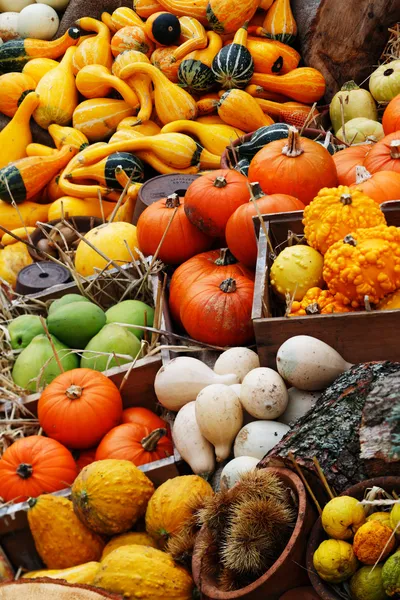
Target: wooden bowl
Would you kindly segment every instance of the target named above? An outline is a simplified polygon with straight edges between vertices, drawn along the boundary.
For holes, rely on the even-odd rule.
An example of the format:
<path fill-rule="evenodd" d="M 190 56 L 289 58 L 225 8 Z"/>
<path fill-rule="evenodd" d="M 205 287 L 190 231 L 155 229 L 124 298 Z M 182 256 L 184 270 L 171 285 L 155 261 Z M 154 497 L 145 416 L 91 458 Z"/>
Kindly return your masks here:
<path fill-rule="evenodd" d="M 312 586 L 322 600 L 342 600 L 339 596 L 328 583 L 321 579 L 315 570 L 313 564 L 313 557 L 314 553 L 321 543 L 328 538 L 322 526 L 320 516 L 312 529 L 307 548 L 307 569 Z M 375 486 L 383 488 L 389 492 L 394 491 L 400 495 L 400 477 L 388 476 L 366 480 L 356 484 L 343 492 L 341 496 L 351 496 L 360 500 L 364 499 L 365 491 L 369 488 Z"/>

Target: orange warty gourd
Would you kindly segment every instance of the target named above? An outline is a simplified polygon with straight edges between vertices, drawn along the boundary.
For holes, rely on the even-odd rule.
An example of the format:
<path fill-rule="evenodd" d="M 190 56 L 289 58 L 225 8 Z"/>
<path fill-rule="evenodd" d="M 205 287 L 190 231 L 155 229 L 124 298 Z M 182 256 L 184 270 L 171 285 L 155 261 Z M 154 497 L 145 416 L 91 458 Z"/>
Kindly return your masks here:
<path fill-rule="evenodd" d="M 108 431 L 120 423 L 122 416 L 122 400 L 118 389 L 113 382 L 101 373 L 90 369 L 74 369 L 58 376 L 46 388 L 39 399 L 38 410 L 38 417 L 42 428 L 48 436 L 71 448 L 90 448 L 96 445 Z"/>
<path fill-rule="evenodd" d="M 261 127 L 270 125 L 274 122 L 268 115 L 264 114 L 262 110 L 255 99 L 246 92 L 238 89 L 230 89 L 222 95 L 217 106 L 219 117 L 227 124 L 240 129 L 248 133 L 256 130 Z"/>
<path fill-rule="evenodd" d="M 270 143 L 257 153 L 251 162 L 249 172 L 249 180 L 258 181 L 264 192 L 269 194 L 280 193 L 286 194 L 296 197 L 305 205 L 309 204 L 322 187 L 334 187 L 338 184 L 335 164 L 329 152 L 319 144 L 306 138 L 301 138 L 296 128 L 289 126 L 289 135 L 287 139 L 279 140 Z"/>
<path fill-rule="evenodd" d="M 251 79 L 250 83 L 263 87 L 266 91 L 270 91 L 282 94 L 299 102 L 307 104 L 312 104 L 322 98 L 325 93 L 326 83 L 324 77 L 318 70 L 308 67 L 301 67 L 295 69 L 284 75 L 278 76 L 255 72 Z"/>
<path fill-rule="evenodd" d="M 392 200 L 396 200 L 400 198 L 400 172 L 392 171 L 378 171 L 371 175 L 364 167 L 358 166 L 356 168 L 356 182 L 349 187 L 353 188 L 357 188 L 372 199 L 379 204 Z"/>
<path fill-rule="evenodd" d="M 229 218 L 239 206 L 248 202 L 249 196 L 247 178 L 239 172 L 232 170 L 219 170 L 207 174 L 195 180 L 189 187 L 185 196 L 185 212 L 190 222 L 206 234 L 213 237 L 220 237 L 224 235 L 226 224 Z"/>
<path fill-rule="evenodd" d="M 174 55 L 175 50 L 177 50 L 178 46 L 170 46 L 168 47 L 162 47 L 158 48 L 152 53 L 151 58 L 151 63 L 161 71 L 170 81 L 174 83 L 178 83 L 178 75 L 179 67 L 184 57 L 178 60 L 175 60 Z"/>
<path fill-rule="evenodd" d="M 291 307 L 291 312 L 289 313 L 289 317 L 303 316 L 317 314 L 327 314 L 347 312 L 353 311 L 349 305 L 345 305 L 327 290 L 323 290 L 317 287 L 309 289 L 301 301 L 293 300 Z"/>
<path fill-rule="evenodd" d="M 6 502 L 16 501 L 21 503 L 31 497 L 36 497 L 43 493 L 51 493 L 63 489 L 73 482 L 78 473 L 76 464 L 69 450 L 56 441 L 42 436 L 30 436 L 18 440 L 5 451 L 0 461 L 0 496 Z"/>
<path fill-rule="evenodd" d="M 96 32 L 96 36 L 86 38 L 78 47 L 73 59 L 73 67 L 75 76 L 83 66 L 95 64 L 101 65 L 111 69 L 113 60 L 111 49 L 111 35 L 110 31 L 106 25 L 100 21 L 89 17 L 85 17 L 77 20 L 77 25 L 83 29 L 90 32 Z"/>
<path fill-rule="evenodd" d="M 387 136 L 373 146 L 364 161 L 363 165 L 370 173 L 374 173 L 378 171 L 393 171 L 400 172 L 400 130 Z"/>
<path fill-rule="evenodd" d="M 197 280 L 187 290 L 182 300 L 180 308 L 180 319 L 184 328 L 190 337 L 205 343 L 223 346 L 238 346 L 250 344 L 254 337 L 254 333 L 251 316 L 254 290 L 254 281 L 244 276 L 229 277 L 225 279 L 216 273 Z"/>
<path fill-rule="evenodd" d="M 9 117 L 13 117 L 26 95 L 35 90 L 36 86 L 36 83 L 33 78 L 26 74 L 22 73 L 12 72 L 0 76 L 0 112 Z"/>
<path fill-rule="evenodd" d="M 208 249 L 212 245 L 212 240 L 189 221 L 185 213 L 185 199 L 174 194 L 152 204 L 140 215 L 137 225 L 137 233 L 139 246 L 144 255 L 154 255 L 176 209 L 175 215 L 171 223 L 158 254 L 159 259 L 168 264 L 180 264 L 197 254 Z"/>
<path fill-rule="evenodd" d="M 126 423 L 113 428 L 102 440 L 97 449 L 96 456 L 96 460 L 113 459 L 121 459 L 128 460 L 139 466 L 167 458 L 173 455 L 173 446 L 172 441 L 166 436 L 167 428 L 154 428 L 138 423 Z"/>
<path fill-rule="evenodd" d="M 336 167 L 338 180 L 339 185 L 344 185 L 349 186 L 355 183 L 356 179 L 356 167 L 363 164 L 365 158 L 373 146 L 370 144 L 361 145 L 351 146 L 334 154 L 333 159 Z"/>
<path fill-rule="evenodd" d="M 352 190 L 344 185 L 336 188 L 323 188 L 309 205 L 305 208 L 303 221 L 305 237 L 309 245 L 324 255 L 332 244 L 342 239 L 352 231 L 362 228 L 374 227 L 387 224 L 385 218 L 376 202 L 357 189 Z"/>
<path fill-rule="evenodd" d="M 400 243 L 400 231 L 395 227 L 378 226 L 353 232 L 331 246 L 325 254 L 323 276 L 331 293 L 337 296 L 340 301 L 355 308 L 364 306 L 365 298 L 374 304 L 378 303 L 383 297 L 393 292 L 400 287 L 400 258 L 398 250 Z"/>
<path fill-rule="evenodd" d="M 180 307 L 183 299 L 186 292 L 193 283 L 206 277 L 213 274 L 219 274 L 223 280 L 231 277 L 244 276 L 249 279 L 254 279 L 254 275 L 252 271 L 237 261 L 227 248 L 219 250 L 213 250 L 199 254 L 182 264 L 174 273 L 171 280 L 169 299 L 169 307 L 173 318 L 175 322 L 180 323 Z"/>
<path fill-rule="evenodd" d="M 250 268 L 254 268 L 257 260 L 257 245 L 253 221 L 253 217 L 258 214 L 256 209 L 251 199 L 247 203 L 238 207 L 228 220 L 225 233 L 227 243 L 230 250 L 235 257 L 243 264 Z M 264 195 L 258 183 L 251 183 L 252 192 L 260 214 L 268 214 L 285 212 L 300 211 L 304 210 L 304 204 L 294 197 L 283 194 Z"/>
<path fill-rule="evenodd" d="M 114 35 L 111 41 L 111 50 L 114 57 L 116 57 L 126 51 L 133 50 L 141 52 L 149 58 L 154 50 L 155 46 L 151 39 L 146 34 L 143 27 L 135 26 L 128 26 L 121 29 Z"/>
<path fill-rule="evenodd" d="M 400 131 L 400 93 L 396 97 L 391 100 L 387 106 L 383 115 L 382 122 L 383 127 L 385 135 L 393 133 L 396 131 Z"/>

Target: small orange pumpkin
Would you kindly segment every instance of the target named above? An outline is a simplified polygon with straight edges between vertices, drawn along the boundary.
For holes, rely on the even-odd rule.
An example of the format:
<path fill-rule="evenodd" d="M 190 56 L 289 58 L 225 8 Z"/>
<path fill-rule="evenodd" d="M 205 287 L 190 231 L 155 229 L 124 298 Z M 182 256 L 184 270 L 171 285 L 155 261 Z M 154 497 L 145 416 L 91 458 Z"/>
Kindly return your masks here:
<path fill-rule="evenodd" d="M 365 168 L 360 166 L 361 167 L 356 167 L 356 182 L 349 188 L 356 188 L 363 192 L 367 196 L 371 198 L 379 204 L 388 201 L 400 199 L 400 172 L 392 171 L 378 171 L 373 174 L 369 173 Z"/>
<path fill-rule="evenodd" d="M 372 146 L 371 144 L 351 146 L 334 154 L 332 157 L 336 167 L 338 180 L 339 185 L 344 185 L 349 186 L 355 183 L 356 179 L 356 168 L 358 165 L 362 165 L 366 157 Z"/>
<path fill-rule="evenodd" d="M 400 131 L 398 131 L 384 137 L 384 138 L 374 145 L 364 160 L 364 166 L 370 173 L 374 173 L 378 171 L 395 171 L 400 173 Z"/>

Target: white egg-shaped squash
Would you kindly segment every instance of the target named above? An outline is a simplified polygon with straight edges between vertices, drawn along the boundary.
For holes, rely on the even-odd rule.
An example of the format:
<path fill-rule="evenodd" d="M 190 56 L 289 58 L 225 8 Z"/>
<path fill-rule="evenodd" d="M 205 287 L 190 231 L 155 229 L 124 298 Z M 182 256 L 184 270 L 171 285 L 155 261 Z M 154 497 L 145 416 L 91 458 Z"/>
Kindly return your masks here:
<path fill-rule="evenodd" d="M 70 0 L 37 0 L 35 1 L 39 4 L 43 4 L 47 5 L 51 7 L 57 11 L 61 11 L 66 9 L 70 2 Z"/>
<path fill-rule="evenodd" d="M 280 375 L 272 369 L 263 367 L 259 367 L 251 371 L 247 374 L 242 382 L 240 400 L 245 410 L 251 415 L 256 418 L 266 420 L 273 420 L 280 416 L 286 409 L 288 401 L 288 393 L 285 383 Z"/>
<path fill-rule="evenodd" d="M 260 460 L 279 442 L 290 429 L 288 425 L 274 421 L 264 421 L 254 421 L 244 426 L 240 431 L 236 437 L 234 445 L 234 454 L 235 458 L 241 456 L 249 456 L 254 457 Z"/>
<path fill-rule="evenodd" d="M 238 376 L 240 383 L 249 371 L 260 366 L 260 362 L 257 353 L 245 347 L 233 347 L 222 353 L 215 363 L 214 368 L 215 373 L 222 375 L 234 373 Z"/>
<path fill-rule="evenodd" d="M 311 409 L 321 394 L 321 392 L 309 392 L 292 387 L 288 391 L 289 400 L 285 412 L 279 417 L 278 421 L 289 425 L 294 423 Z"/>
<path fill-rule="evenodd" d="M 20 37 L 18 30 L 19 17 L 19 13 L 15 12 L 5 12 L 0 15 L 0 36 L 4 42 Z"/>
<path fill-rule="evenodd" d="M 229 386 L 237 395 L 240 400 L 241 388 L 241 384 L 234 384 L 230 386 Z"/>
<path fill-rule="evenodd" d="M 228 490 L 235 485 L 242 475 L 248 472 L 254 471 L 259 461 L 257 458 L 248 456 L 240 456 L 230 461 L 222 470 L 220 480 L 220 487 L 222 491 Z"/>
<path fill-rule="evenodd" d="M 18 27 L 18 31 L 21 37 L 28 38 L 26 37 L 44 40 L 51 40 L 57 32 L 59 25 L 59 18 L 56 11 L 52 7 L 42 4 L 32 4 L 23 9 L 19 14 Z"/>

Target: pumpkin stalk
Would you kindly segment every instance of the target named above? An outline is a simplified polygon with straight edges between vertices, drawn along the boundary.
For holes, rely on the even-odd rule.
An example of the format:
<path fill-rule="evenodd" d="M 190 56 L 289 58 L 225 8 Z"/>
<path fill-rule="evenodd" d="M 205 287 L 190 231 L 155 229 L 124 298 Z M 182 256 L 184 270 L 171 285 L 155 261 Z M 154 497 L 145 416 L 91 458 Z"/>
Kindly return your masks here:
<path fill-rule="evenodd" d="M 283 154 L 289 157 L 297 157 L 301 155 L 304 151 L 301 146 L 299 133 L 295 126 L 289 126 L 288 140 L 286 145 L 282 148 L 282 154 Z"/>
<path fill-rule="evenodd" d="M 31 464 L 23 463 L 22 463 L 17 467 L 16 472 L 18 476 L 25 480 L 31 477 L 33 473 L 33 468 Z"/>
<path fill-rule="evenodd" d="M 226 266 L 230 265 L 235 264 L 238 262 L 231 252 L 230 252 L 229 248 L 221 248 L 220 250 L 220 254 L 219 258 L 215 260 L 215 264 L 218 266 Z"/>
<path fill-rule="evenodd" d="M 393 140 L 390 145 L 390 155 L 392 159 L 399 159 L 400 157 L 400 139 L 396 140 Z"/>
<path fill-rule="evenodd" d="M 178 194 L 174 193 L 167 197 L 166 202 L 165 204 L 167 208 L 176 208 L 180 206 L 180 200 Z"/>
<path fill-rule="evenodd" d="M 213 186 L 219 188 L 223 188 L 227 186 L 227 181 L 225 177 L 223 176 L 218 176 L 214 181 Z"/>
<path fill-rule="evenodd" d="M 343 84 L 342 88 L 341 86 L 341 91 L 347 91 L 356 90 L 360 89 L 358 85 L 352 80 L 349 81 Z"/>
<path fill-rule="evenodd" d="M 155 452 L 159 441 L 163 437 L 167 434 L 167 430 L 164 428 L 158 428 L 153 431 L 147 436 L 142 439 L 141 444 L 144 450 L 148 452 Z"/>
<path fill-rule="evenodd" d="M 349 194 L 342 194 L 340 197 L 340 201 L 343 205 L 347 206 L 352 204 L 352 198 L 351 194 L 347 193 Z"/>
<path fill-rule="evenodd" d="M 372 176 L 366 168 L 362 166 L 356 166 L 356 184 L 358 185 L 363 183 L 371 178 Z"/>
<path fill-rule="evenodd" d="M 260 182 L 254 182 L 250 183 L 251 192 L 252 192 L 249 202 L 251 202 L 254 200 L 252 199 L 257 200 L 261 198 L 265 195 L 259 183 Z"/>
<path fill-rule="evenodd" d="M 73 384 L 67 389 L 65 393 L 68 399 L 73 400 L 75 400 L 81 398 L 83 390 L 82 387 Z"/>
<path fill-rule="evenodd" d="M 224 293 L 231 293 L 235 292 L 237 288 L 236 283 L 236 281 L 232 278 L 228 278 L 222 282 L 219 287 Z"/>
<path fill-rule="evenodd" d="M 306 307 L 305 311 L 307 315 L 321 314 L 321 310 L 320 305 L 316 302 L 314 302 Z"/>
<path fill-rule="evenodd" d="M 353 236 L 351 235 L 346 235 L 343 240 L 344 243 L 352 246 L 355 247 L 357 246 L 357 242 Z"/>

